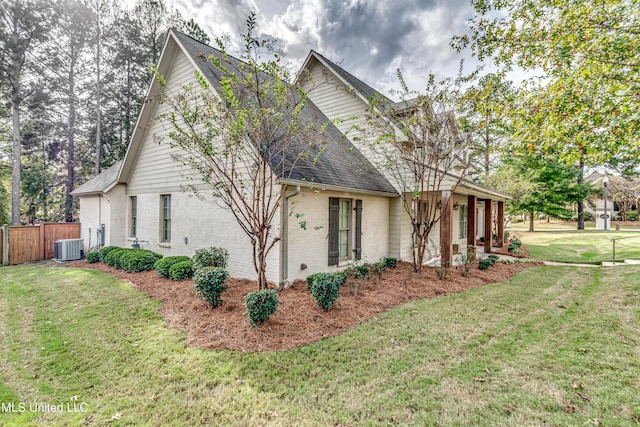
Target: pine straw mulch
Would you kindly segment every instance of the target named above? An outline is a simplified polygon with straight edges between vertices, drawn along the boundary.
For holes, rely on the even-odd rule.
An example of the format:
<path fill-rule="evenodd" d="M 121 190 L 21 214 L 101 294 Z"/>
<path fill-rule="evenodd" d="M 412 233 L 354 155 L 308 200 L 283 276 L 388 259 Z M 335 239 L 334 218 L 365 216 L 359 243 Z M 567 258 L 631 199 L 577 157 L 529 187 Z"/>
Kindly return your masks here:
<path fill-rule="evenodd" d="M 411 264 L 402 262 L 394 269 L 386 269 L 379 285 L 369 280 L 360 288 L 357 296 L 352 295 L 349 284 L 345 283 L 334 306 L 327 312 L 317 307 L 308 290 L 306 282 L 298 280 L 289 288 L 279 293 L 280 305 L 275 315 L 256 328 L 252 328 L 244 312 L 243 299 L 246 294 L 256 290 L 256 282 L 245 279 L 227 279 L 228 290 L 224 292 L 222 305 L 212 311 L 196 297 L 192 280 L 176 282 L 162 277 L 154 270 L 137 273 L 131 273 L 115 269 L 102 263 L 89 264 L 83 260 L 67 264 L 72 267 L 93 268 L 128 282 L 152 298 L 164 302 L 161 313 L 168 325 L 185 331 L 187 345 L 209 349 L 225 348 L 249 352 L 263 352 L 295 348 L 318 341 L 323 338 L 337 335 L 380 313 L 407 301 L 468 290 L 489 283 L 505 281 L 525 268 L 543 264 L 539 262 L 530 262 L 513 264 L 497 263 L 490 269 L 482 271 L 477 268 L 477 260 L 472 267 L 471 277 L 462 277 L 457 270 L 451 269 L 445 281 L 438 280 L 434 268 L 426 267 L 421 274 L 410 274 Z"/>

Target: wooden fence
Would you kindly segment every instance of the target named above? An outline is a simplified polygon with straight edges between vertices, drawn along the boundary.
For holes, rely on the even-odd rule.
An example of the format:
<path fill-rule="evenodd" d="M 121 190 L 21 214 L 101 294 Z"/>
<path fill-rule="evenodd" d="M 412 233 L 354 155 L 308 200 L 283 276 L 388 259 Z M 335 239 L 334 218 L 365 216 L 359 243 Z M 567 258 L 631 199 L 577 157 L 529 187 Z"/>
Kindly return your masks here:
<path fill-rule="evenodd" d="M 13 265 L 53 258 L 54 256 L 54 243 L 58 240 L 65 239 L 80 238 L 80 223 L 44 223 L 33 226 L 13 226 L 9 227 L 5 226 L 0 229 L 0 259 L 3 265 Z"/>

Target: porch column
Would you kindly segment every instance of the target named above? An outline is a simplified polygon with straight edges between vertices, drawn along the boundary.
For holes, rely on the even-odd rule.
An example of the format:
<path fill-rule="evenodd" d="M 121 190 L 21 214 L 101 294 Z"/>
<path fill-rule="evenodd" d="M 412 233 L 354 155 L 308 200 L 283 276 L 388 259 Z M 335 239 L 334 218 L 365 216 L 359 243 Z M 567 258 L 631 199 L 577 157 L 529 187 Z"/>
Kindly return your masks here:
<path fill-rule="evenodd" d="M 499 248 L 503 248 L 504 244 L 504 201 L 498 201 L 497 204 L 497 245 Z"/>
<path fill-rule="evenodd" d="M 441 259 L 451 262 L 453 251 L 453 195 L 451 191 L 447 190 L 443 190 L 441 196 L 441 206 L 440 231 Z"/>
<path fill-rule="evenodd" d="M 468 211 L 467 234 L 467 245 L 475 247 L 476 245 L 477 214 L 477 196 L 468 195 Z"/>
<path fill-rule="evenodd" d="M 484 253 L 490 253 L 492 245 L 492 218 L 493 214 L 492 207 L 492 203 L 491 199 L 485 199 L 484 226 L 484 239 L 485 237 L 484 246 Z"/>

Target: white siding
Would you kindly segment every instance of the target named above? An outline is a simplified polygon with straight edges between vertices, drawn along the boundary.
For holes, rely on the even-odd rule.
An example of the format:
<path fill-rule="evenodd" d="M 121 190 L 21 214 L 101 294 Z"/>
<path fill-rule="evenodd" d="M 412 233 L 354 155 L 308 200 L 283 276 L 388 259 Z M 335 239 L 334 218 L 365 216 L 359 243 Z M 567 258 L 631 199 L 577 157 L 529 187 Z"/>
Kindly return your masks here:
<path fill-rule="evenodd" d="M 328 266 L 328 233 L 329 197 L 335 197 L 363 201 L 362 219 L 362 260 L 357 263 L 375 262 L 384 257 L 389 256 L 389 199 L 384 197 L 368 196 L 344 192 L 318 192 L 303 188 L 300 194 L 290 199 L 289 205 L 288 262 L 289 280 L 302 279 L 313 273 L 334 271 L 344 269 L 346 264 L 338 266 Z M 300 222 L 306 221 L 306 230 L 301 228 Z M 307 269 L 301 269 L 301 264 L 307 264 Z M 352 223 L 352 240 L 354 231 L 354 223 Z"/>
<path fill-rule="evenodd" d="M 166 104 L 159 104 L 155 103 L 145 106 L 154 109 L 150 123 L 146 124 L 140 151 L 127 186 L 127 194 L 171 192 L 181 190 L 181 186 L 188 185 L 194 183 L 186 177 L 195 177 L 196 175 L 191 168 L 172 158 L 172 155 L 180 152 L 170 147 L 168 135 L 170 124 L 167 119 L 163 120 L 157 119 L 160 115 L 168 113 L 171 108 Z M 175 93 L 185 85 L 191 84 L 195 87 L 197 82 L 194 76 L 194 67 L 182 51 L 178 50 L 173 61 L 173 67 L 165 77 L 167 83 L 166 90 L 167 94 Z"/>
<path fill-rule="evenodd" d="M 333 121 L 337 127 L 365 157 L 372 165 L 376 166 L 393 186 L 397 180 L 381 166 L 387 163 L 388 156 L 377 151 L 382 150 L 383 146 L 375 144 L 375 136 L 371 134 L 364 134 L 355 128 L 368 128 L 366 119 L 367 107 L 365 101 L 356 94 L 348 89 L 334 74 L 317 61 L 311 61 L 310 79 L 305 80 L 302 84 L 304 89 L 308 91 L 308 96 L 319 109 L 326 115 L 328 119 Z"/>
<path fill-rule="evenodd" d="M 84 248 L 85 252 L 94 247 L 98 244 L 97 232 L 100 224 L 105 224 L 105 246 L 125 246 L 125 236 L 123 232 L 123 227 L 126 220 L 126 208 L 124 204 L 126 200 L 124 185 L 118 185 L 103 195 L 79 196 L 80 206 L 81 237 L 84 241 Z"/>

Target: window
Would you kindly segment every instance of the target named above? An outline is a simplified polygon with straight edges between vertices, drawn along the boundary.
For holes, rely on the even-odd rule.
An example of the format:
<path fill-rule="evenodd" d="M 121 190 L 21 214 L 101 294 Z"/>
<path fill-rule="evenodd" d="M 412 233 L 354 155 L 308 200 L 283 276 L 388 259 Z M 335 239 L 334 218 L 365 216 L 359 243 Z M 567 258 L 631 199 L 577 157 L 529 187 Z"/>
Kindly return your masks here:
<path fill-rule="evenodd" d="M 340 199 L 339 220 L 339 256 L 340 260 L 346 260 L 350 259 L 350 245 L 351 217 L 351 200 L 345 199 Z"/>
<path fill-rule="evenodd" d="M 461 205 L 459 211 L 460 228 L 459 237 L 463 238 L 467 237 L 468 217 L 468 206 L 466 205 Z"/>
<path fill-rule="evenodd" d="M 137 197 L 135 196 L 131 196 L 133 197 L 130 197 L 130 237 L 137 237 Z"/>
<path fill-rule="evenodd" d="M 328 245 L 328 265 L 338 265 L 340 261 L 344 261 L 354 259 L 359 261 L 362 257 L 362 200 L 355 200 L 355 209 L 353 200 L 349 199 L 329 198 L 329 222 Z"/>
<path fill-rule="evenodd" d="M 161 242 L 171 242 L 171 195 L 162 195 L 161 198 Z"/>

